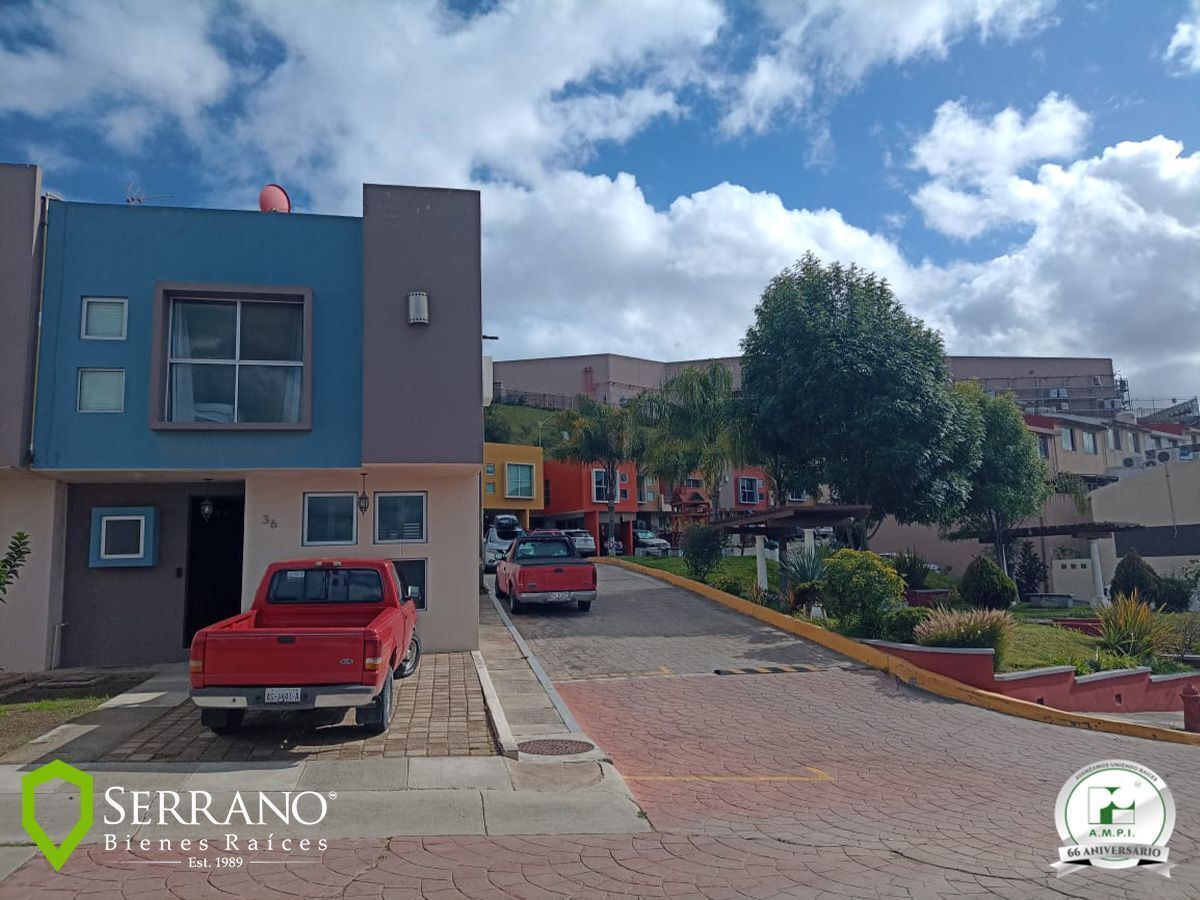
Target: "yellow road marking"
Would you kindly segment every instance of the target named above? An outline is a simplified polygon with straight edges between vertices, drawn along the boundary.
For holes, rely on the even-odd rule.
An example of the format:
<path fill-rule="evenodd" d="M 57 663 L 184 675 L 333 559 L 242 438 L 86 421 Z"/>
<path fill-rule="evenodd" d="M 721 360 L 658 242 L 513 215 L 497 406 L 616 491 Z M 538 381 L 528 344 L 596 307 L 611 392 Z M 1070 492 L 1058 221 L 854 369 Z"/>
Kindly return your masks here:
<path fill-rule="evenodd" d="M 814 774 L 807 775 L 793 774 L 769 775 L 747 775 L 743 776 L 727 775 L 627 775 L 622 776 L 628 781 L 655 782 L 748 782 L 752 783 L 771 782 L 814 782 L 835 781 L 834 777 L 823 771 L 814 767 L 804 767 Z"/>

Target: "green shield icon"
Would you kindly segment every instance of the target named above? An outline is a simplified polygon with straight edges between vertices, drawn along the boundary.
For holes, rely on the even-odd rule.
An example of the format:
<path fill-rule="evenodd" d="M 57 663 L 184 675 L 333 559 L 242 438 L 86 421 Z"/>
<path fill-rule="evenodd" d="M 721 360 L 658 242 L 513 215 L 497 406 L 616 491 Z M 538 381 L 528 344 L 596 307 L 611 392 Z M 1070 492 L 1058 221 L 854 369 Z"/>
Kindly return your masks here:
<path fill-rule="evenodd" d="M 24 775 L 22 781 L 22 823 L 27 834 L 31 837 L 55 870 L 60 870 L 91 827 L 93 820 L 93 780 L 92 776 L 59 760 L 54 760 Z M 39 786 L 60 779 L 80 789 L 80 813 L 77 821 L 60 844 L 55 843 L 37 819 L 36 801 L 36 790 Z"/>

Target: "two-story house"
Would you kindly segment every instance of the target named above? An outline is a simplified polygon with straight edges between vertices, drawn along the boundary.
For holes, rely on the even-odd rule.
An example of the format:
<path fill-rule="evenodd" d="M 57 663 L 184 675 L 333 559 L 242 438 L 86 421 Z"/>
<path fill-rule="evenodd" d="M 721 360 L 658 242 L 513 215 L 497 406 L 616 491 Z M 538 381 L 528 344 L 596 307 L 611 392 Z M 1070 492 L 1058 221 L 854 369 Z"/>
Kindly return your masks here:
<path fill-rule="evenodd" d="M 468 649 L 477 646 L 476 560 L 482 447 L 479 195 L 472 191 L 364 185 L 362 217 L 86 204 L 41 197 L 36 168 L 4 165 L 0 170 L 0 315 L 0 356 L 7 382 L 0 464 L 0 540 L 19 529 L 31 533 L 33 556 L 0 611 L 0 666 L 13 670 L 182 660 L 194 630 L 246 607 L 267 563 L 281 558 L 363 556 L 391 559 L 421 591 L 420 631 L 429 650 Z"/>

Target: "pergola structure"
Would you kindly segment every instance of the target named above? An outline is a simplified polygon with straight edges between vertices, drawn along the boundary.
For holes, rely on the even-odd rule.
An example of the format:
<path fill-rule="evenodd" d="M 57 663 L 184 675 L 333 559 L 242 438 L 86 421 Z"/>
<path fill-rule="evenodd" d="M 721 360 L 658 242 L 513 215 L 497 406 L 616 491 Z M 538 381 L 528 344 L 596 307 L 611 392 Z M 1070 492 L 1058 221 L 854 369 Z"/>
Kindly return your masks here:
<path fill-rule="evenodd" d="M 711 520 L 710 524 L 726 532 L 744 534 L 761 535 L 777 539 L 789 536 L 799 529 L 846 526 L 868 515 L 871 509 L 868 505 L 815 503 L 817 504 L 789 506 L 762 512 L 728 515 Z"/>
<path fill-rule="evenodd" d="M 1066 536 L 1076 538 L 1084 538 L 1088 540 L 1093 582 L 1094 595 L 1092 599 L 1093 606 L 1103 603 L 1105 599 L 1105 584 L 1100 562 L 1099 539 L 1112 536 L 1115 532 L 1143 529 L 1144 525 L 1136 523 L 1122 522 L 1080 522 L 1060 525 L 1019 527 L 1006 530 L 1004 534 L 1009 539 L 1057 536 Z"/>

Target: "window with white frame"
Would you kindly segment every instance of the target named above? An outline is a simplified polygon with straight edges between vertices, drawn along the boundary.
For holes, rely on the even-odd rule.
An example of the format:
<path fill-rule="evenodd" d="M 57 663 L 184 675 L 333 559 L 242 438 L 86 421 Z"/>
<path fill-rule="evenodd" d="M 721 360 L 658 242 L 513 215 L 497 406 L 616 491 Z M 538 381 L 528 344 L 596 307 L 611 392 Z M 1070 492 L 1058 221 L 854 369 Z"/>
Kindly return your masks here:
<path fill-rule="evenodd" d="M 351 492 L 345 493 L 309 493 L 304 495 L 304 514 L 302 543 L 307 546 L 320 545 L 353 545 L 357 543 L 357 495 Z"/>
<path fill-rule="evenodd" d="M 648 502 L 648 498 L 647 483 L 648 479 L 639 477 L 637 487 L 637 503 L 642 504 Z"/>
<path fill-rule="evenodd" d="M 1140 435 L 1134 431 L 1131 436 L 1132 448 L 1135 453 L 1142 453 L 1141 439 Z"/>
<path fill-rule="evenodd" d="M 602 469 L 594 469 L 592 472 L 592 486 L 593 502 L 600 503 L 608 503 L 608 494 L 606 480 L 606 472 Z"/>
<path fill-rule="evenodd" d="M 1073 428 L 1065 427 L 1061 427 L 1060 432 L 1061 444 L 1063 449 L 1069 451 L 1076 451 L 1076 445 L 1075 432 Z"/>
<path fill-rule="evenodd" d="M 505 497 L 516 499 L 534 499 L 534 468 L 533 464 L 507 463 L 505 474 Z"/>
<path fill-rule="evenodd" d="M 375 543 L 425 542 L 426 538 L 426 494 L 422 492 L 377 492 L 374 496 L 375 522 Z"/>
<path fill-rule="evenodd" d="M 697 478 L 686 478 L 684 481 L 684 487 L 691 488 L 702 488 L 703 486 L 702 480 Z"/>
<path fill-rule="evenodd" d="M 761 483 L 760 479 L 749 477 L 738 477 L 738 503 L 746 505 L 750 505 L 758 503 L 760 499 L 760 487 Z"/>
<path fill-rule="evenodd" d="M 1121 432 L 1115 428 L 1109 428 L 1108 432 L 1109 448 L 1115 450 L 1122 450 L 1122 445 Z"/>
<path fill-rule="evenodd" d="M 111 560 L 141 559 L 145 556 L 146 520 L 142 515 L 107 515 L 100 518 L 100 560 Z"/>
<path fill-rule="evenodd" d="M 125 370 L 121 369 L 108 369 L 84 368 L 78 370 L 77 401 L 77 410 L 82 413 L 119 413 L 124 411 Z"/>
<path fill-rule="evenodd" d="M 84 297 L 82 301 L 81 330 L 81 338 L 89 340 L 125 340 L 127 331 L 127 300 L 122 298 L 104 298 Z"/>
<path fill-rule="evenodd" d="M 629 480 L 629 475 L 625 472 L 620 472 L 619 475 L 619 479 L 621 484 L 627 484 Z"/>
<path fill-rule="evenodd" d="M 808 493 L 802 489 L 794 488 L 789 488 L 788 497 L 789 502 L 802 502 L 808 500 Z"/>
<path fill-rule="evenodd" d="M 485 463 L 485 474 L 490 475 L 495 475 L 495 463 Z"/>
<path fill-rule="evenodd" d="M 165 420 L 174 423 L 260 424 L 295 424 L 301 422 L 305 360 L 304 301 L 172 298 L 170 306 L 168 381 Z"/>
<path fill-rule="evenodd" d="M 1050 437 L 1044 434 L 1037 434 L 1038 449 L 1040 458 L 1048 460 L 1050 457 Z"/>
<path fill-rule="evenodd" d="M 1083 431 L 1083 448 L 1085 453 L 1090 454 L 1097 454 L 1097 448 L 1096 437 L 1094 433 L 1089 431 Z"/>

